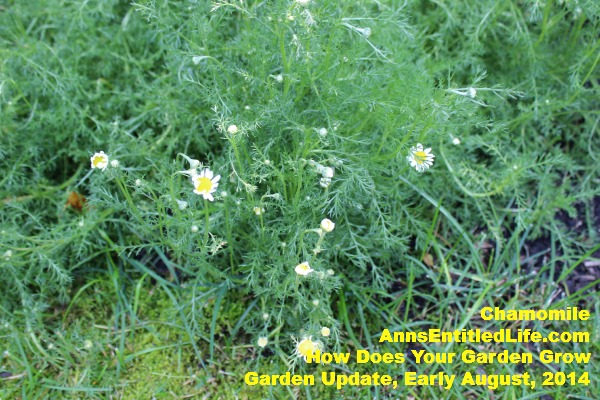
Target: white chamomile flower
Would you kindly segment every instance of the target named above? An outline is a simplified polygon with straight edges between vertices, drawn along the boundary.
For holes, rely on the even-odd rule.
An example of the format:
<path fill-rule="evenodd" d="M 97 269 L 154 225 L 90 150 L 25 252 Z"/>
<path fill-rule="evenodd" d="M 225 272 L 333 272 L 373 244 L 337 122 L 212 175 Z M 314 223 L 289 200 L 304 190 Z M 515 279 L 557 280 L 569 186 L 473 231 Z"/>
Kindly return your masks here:
<path fill-rule="evenodd" d="M 235 134 L 239 132 L 237 125 L 233 124 L 228 126 L 227 131 L 230 134 Z"/>
<path fill-rule="evenodd" d="M 323 177 L 328 178 L 332 178 L 334 175 L 334 169 L 331 167 L 325 167 L 323 171 Z"/>
<path fill-rule="evenodd" d="M 330 328 L 326 327 L 322 327 L 321 331 L 321 335 L 325 337 L 328 337 L 330 334 L 331 333 Z"/>
<path fill-rule="evenodd" d="M 260 215 L 265 211 L 264 208 L 256 206 L 253 208 L 253 212 L 258 216 Z"/>
<path fill-rule="evenodd" d="M 422 172 L 428 169 L 433 163 L 435 156 L 429 152 L 431 152 L 431 148 L 423 149 L 422 144 L 418 143 L 416 147 L 412 147 L 410 150 L 410 155 L 406 157 L 410 163 L 411 167 L 415 167 L 418 172 Z"/>
<path fill-rule="evenodd" d="M 84 227 L 85 223 L 83 219 L 82 219 L 78 222 L 78 226 L 80 227 Z"/>
<path fill-rule="evenodd" d="M 91 168 L 94 169 L 100 169 L 104 171 L 107 167 L 109 163 L 109 159 L 107 155 L 102 151 L 95 153 L 91 158 Z"/>
<path fill-rule="evenodd" d="M 269 314 L 267 313 L 263 313 L 262 315 L 262 319 L 266 321 L 267 320 L 269 319 Z"/>
<path fill-rule="evenodd" d="M 267 160 L 264 160 L 264 164 L 267 165 L 267 166 L 271 164 L 271 161 L 269 159 L 265 159 Z"/>
<path fill-rule="evenodd" d="M 326 218 L 322 220 L 320 224 L 321 229 L 325 232 L 328 233 L 333 231 L 335 227 L 335 223 L 334 223 L 330 220 L 327 218 Z"/>
<path fill-rule="evenodd" d="M 454 137 L 452 141 L 454 145 L 460 145 L 461 142 L 459 138 L 455 137 Z"/>
<path fill-rule="evenodd" d="M 305 358 L 311 355 L 316 351 L 322 349 L 322 344 L 318 341 L 313 341 L 311 336 L 305 337 L 300 341 L 296 343 L 296 348 L 294 354 L 298 357 Z"/>
<path fill-rule="evenodd" d="M 190 227 L 192 233 L 194 233 L 198 232 L 199 228 L 197 225 L 192 225 L 191 228 Z"/>
<path fill-rule="evenodd" d="M 318 134 L 323 137 L 324 137 L 328 134 L 328 130 L 325 128 L 323 127 L 318 130 Z"/>
<path fill-rule="evenodd" d="M 320 301 L 318 299 L 314 299 L 312 302 L 312 303 L 316 308 L 320 303 Z"/>
<path fill-rule="evenodd" d="M 111 161 L 110 164 L 112 168 L 118 168 L 120 164 L 118 160 L 115 159 Z"/>
<path fill-rule="evenodd" d="M 259 337 L 257 341 L 258 346 L 262 348 L 266 347 L 268 343 L 268 341 L 267 337 Z"/>
<path fill-rule="evenodd" d="M 314 271 L 309 265 L 308 262 L 304 262 L 300 264 L 299 264 L 295 267 L 295 271 L 298 275 L 305 276 L 309 275 L 310 273 Z"/>
<path fill-rule="evenodd" d="M 142 185 L 142 180 L 140 179 L 136 179 L 134 183 L 136 185 L 134 186 L 141 187 Z"/>
<path fill-rule="evenodd" d="M 221 177 L 218 175 L 215 176 L 213 172 L 208 168 L 204 168 L 200 173 L 200 174 L 193 178 L 194 192 L 195 193 L 203 196 L 205 200 L 214 201 L 214 197 L 212 195 L 216 190 L 219 181 Z"/>
<path fill-rule="evenodd" d="M 274 76 L 274 79 L 279 83 L 283 82 L 283 75 L 279 74 Z"/>

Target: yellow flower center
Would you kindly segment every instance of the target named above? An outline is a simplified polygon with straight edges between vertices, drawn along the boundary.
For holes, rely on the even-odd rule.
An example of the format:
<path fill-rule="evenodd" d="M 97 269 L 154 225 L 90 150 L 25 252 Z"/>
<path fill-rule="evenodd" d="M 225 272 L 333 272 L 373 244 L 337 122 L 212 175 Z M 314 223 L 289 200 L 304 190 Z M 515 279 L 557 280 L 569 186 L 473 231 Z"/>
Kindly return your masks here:
<path fill-rule="evenodd" d="M 301 263 L 303 264 L 300 264 L 298 269 L 302 271 L 302 272 L 306 272 L 310 270 L 310 266 L 305 263 Z"/>
<path fill-rule="evenodd" d="M 212 188 L 212 184 L 211 180 L 205 177 L 204 177 L 197 179 L 197 183 L 196 190 L 199 192 L 209 192 Z"/>
<path fill-rule="evenodd" d="M 313 342 L 309 339 L 305 339 L 300 342 L 299 343 L 297 349 L 300 354 L 306 357 L 310 356 L 315 350 L 315 346 Z"/>
<path fill-rule="evenodd" d="M 93 160 L 93 163 L 94 167 L 98 167 L 99 165 L 105 161 L 105 158 L 102 156 L 95 156 Z"/>
<path fill-rule="evenodd" d="M 423 164 L 425 161 L 427 157 L 427 154 L 423 151 L 418 151 L 414 153 L 414 158 L 418 165 L 419 164 Z"/>

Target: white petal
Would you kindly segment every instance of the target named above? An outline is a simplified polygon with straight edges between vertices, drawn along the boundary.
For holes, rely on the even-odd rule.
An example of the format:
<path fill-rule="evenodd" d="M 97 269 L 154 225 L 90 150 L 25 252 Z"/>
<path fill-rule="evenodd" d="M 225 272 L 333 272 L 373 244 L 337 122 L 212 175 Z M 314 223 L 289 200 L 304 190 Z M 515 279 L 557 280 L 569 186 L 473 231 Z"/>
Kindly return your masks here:
<path fill-rule="evenodd" d="M 212 171 L 210 169 L 206 169 L 205 172 L 205 177 L 209 179 L 212 179 L 214 175 Z"/>
<path fill-rule="evenodd" d="M 214 197 L 209 193 L 208 193 L 203 197 L 206 199 L 210 201 L 214 201 Z"/>
<path fill-rule="evenodd" d="M 432 149 L 430 148 L 428 148 L 423 151 L 426 153 L 430 153 Z"/>
<path fill-rule="evenodd" d="M 217 184 L 217 181 L 218 183 L 221 177 L 220 175 L 216 175 L 216 177 L 215 175 L 213 179 L 212 177 L 212 182 L 213 184 Z"/>

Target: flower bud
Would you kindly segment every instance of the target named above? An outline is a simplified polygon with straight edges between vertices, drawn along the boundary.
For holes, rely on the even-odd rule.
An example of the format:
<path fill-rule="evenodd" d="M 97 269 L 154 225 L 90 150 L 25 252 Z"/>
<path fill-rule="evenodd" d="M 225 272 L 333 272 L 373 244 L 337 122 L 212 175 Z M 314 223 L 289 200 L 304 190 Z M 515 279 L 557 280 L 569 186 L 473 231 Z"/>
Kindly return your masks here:
<path fill-rule="evenodd" d="M 335 223 L 334 223 L 330 220 L 326 218 L 322 220 L 320 224 L 321 229 L 325 232 L 328 233 L 333 231 L 335 227 Z"/>

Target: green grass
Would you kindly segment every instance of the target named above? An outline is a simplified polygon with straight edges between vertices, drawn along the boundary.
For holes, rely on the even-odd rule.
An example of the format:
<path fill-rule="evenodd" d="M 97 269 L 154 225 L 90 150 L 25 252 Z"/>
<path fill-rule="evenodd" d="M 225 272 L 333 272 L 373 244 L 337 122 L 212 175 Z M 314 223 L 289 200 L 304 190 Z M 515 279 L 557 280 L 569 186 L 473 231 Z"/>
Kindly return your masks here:
<path fill-rule="evenodd" d="M 7 0 L 0 7 L 0 215 L 0 399 L 111 398 L 297 398 L 534 399 L 595 398 L 598 387 L 599 308 L 599 162 L 600 8 L 595 1 L 312 1 L 141 1 L 93 0 L 60 2 Z M 465 349 L 523 351 L 592 352 L 590 364 L 478 365 L 424 365 L 413 362 L 385 365 L 308 365 L 293 355 L 297 342 L 307 335 L 321 342 L 325 351 L 409 352 L 412 348 L 459 353 Z M 465 388 L 456 384 L 447 392 L 435 386 L 399 388 L 251 387 L 242 383 L 246 371 L 280 375 L 289 369 L 301 374 L 325 371 L 387 373 L 400 379 L 406 373 L 533 373 L 538 387 Z M 382 330 L 417 331 L 432 328 L 497 330 L 505 327 L 591 332 L 590 343 L 478 345 L 378 343 Z M 550 309 L 576 306 L 592 311 L 588 322 L 483 322 L 478 311 L 485 306 L 520 309 Z M 194 158 L 221 177 L 212 202 L 197 194 L 185 173 Z M 539 386 L 545 371 L 590 373 L 590 385 Z M 417 142 L 433 149 L 434 166 L 419 174 L 406 159 Z M 101 150 L 120 164 L 90 170 L 90 157 Z M 305 261 L 315 270 L 304 278 L 293 269 Z M 324 217 L 337 224 L 330 234 L 318 229 Z M 260 336 L 269 339 L 264 350 L 257 345 Z M 87 199 L 80 208 L 73 191 Z M 321 327 L 331 328 L 330 337 L 321 336 Z"/>

